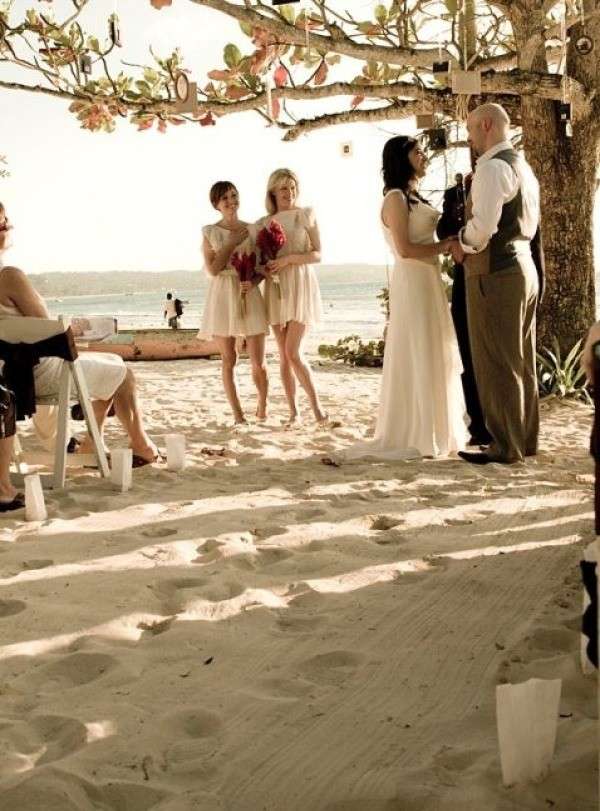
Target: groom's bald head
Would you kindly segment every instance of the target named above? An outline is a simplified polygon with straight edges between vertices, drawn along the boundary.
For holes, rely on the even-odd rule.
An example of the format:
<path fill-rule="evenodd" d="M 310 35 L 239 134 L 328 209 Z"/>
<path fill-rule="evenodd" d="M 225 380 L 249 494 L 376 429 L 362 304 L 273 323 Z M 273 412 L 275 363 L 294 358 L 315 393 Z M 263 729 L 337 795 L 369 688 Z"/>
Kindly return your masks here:
<path fill-rule="evenodd" d="M 509 138 L 510 120 L 505 110 L 501 105 L 493 103 L 486 103 L 474 109 L 467 118 L 467 127 L 469 135 L 469 142 L 477 154 L 481 155 L 496 144 Z"/>

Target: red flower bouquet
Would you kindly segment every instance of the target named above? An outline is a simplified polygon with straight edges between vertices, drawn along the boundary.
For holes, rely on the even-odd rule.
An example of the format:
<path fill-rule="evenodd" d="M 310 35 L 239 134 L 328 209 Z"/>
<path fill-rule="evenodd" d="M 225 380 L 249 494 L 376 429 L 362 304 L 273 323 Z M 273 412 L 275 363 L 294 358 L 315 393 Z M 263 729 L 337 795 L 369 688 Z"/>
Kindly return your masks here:
<path fill-rule="evenodd" d="M 240 282 L 252 282 L 256 274 L 256 255 L 253 251 L 251 254 L 245 253 L 240 254 L 236 252 L 231 256 L 231 264 L 238 274 Z M 242 318 L 246 318 L 246 293 L 242 290 L 240 301 L 240 309 Z"/>
<path fill-rule="evenodd" d="M 268 226 L 261 229 L 258 233 L 256 239 L 256 243 L 261 253 L 260 265 L 264 265 L 269 261 L 275 259 L 280 249 L 286 244 L 287 240 L 285 232 L 281 225 L 275 220 L 271 220 Z M 280 282 L 278 273 L 274 273 L 270 277 L 275 285 L 279 297 L 281 296 L 280 287 Z"/>

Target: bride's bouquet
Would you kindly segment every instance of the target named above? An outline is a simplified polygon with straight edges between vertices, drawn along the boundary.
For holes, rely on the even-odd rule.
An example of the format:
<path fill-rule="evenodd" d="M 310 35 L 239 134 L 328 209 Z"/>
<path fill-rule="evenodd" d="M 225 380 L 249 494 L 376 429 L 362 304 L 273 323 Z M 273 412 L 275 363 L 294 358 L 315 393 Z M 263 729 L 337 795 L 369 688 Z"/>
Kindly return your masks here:
<path fill-rule="evenodd" d="M 275 220 L 271 220 L 268 227 L 264 227 L 257 233 L 256 242 L 261 254 L 260 264 L 265 266 L 267 262 L 276 258 L 279 251 L 285 245 L 287 240 L 285 232 L 281 225 Z M 281 298 L 280 281 L 278 273 L 271 273 L 270 277 L 275 286 L 279 298 Z"/>
<path fill-rule="evenodd" d="M 240 254 L 236 252 L 231 256 L 231 264 L 236 271 L 238 275 L 240 282 L 252 282 L 256 274 L 256 254 L 253 252 L 249 254 L 245 252 Z M 240 307 L 241 317 L 245 318 L 247 313 L 246 296 L 246 292 L 242 289 L 240 299 Z"/>

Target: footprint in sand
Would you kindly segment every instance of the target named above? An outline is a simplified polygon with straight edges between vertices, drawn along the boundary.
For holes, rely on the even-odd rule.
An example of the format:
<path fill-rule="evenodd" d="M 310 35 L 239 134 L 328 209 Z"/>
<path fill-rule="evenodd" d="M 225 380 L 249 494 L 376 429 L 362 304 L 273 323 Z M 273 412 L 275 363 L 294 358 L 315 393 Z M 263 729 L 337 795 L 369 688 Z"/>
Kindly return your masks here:
<path fill-rule="evenodd" d="M 179 613 L 183 610 L 190 597 L 190 591 L 195 590 L 199 590 L 211 581 L 207 578 L 189 578 L 176 578 L 165 580 L 160 580 L 148 586 L 161 601 L 161 613 L 170 615 Z"/>
<path fill-rule="evenodd" d="M 300 671 L 309 679 L 315 682 L 333 685 L 339 685 L 355 674 L 357 669 L 365 660 L 365 655 L 343 650 L 338 650 L 315 655 L 300 665 Z"/>
<path fill-rule="evenodd" d="M 23 721 L 12 723 L 5 721 L 0 732 L 0 778 L 8 777 L 31 768 L 58 760 L 78 750 L 86 744 L 87 732 L 85 725 L 74 719 L 60 716 L 37 716 L 27 722 Z"/>
<path fill-rule="evenodd" d="M 370 526 L 370 530 L 382 530 L 384 531 L 389 530 L 403 523 L 405 519 L 387 515 L 380 515 L 375 517 Z"/>
<path fill-rule="evenodd" d="M 26 570 L 37 570 L 41 569 L 46 568 L 53 565 L 54 561 L 51 559 L 31 559 L 33 560 L 22 561 L 22 568 Z"/>
<path fill-rule="evenodd" d="M 314 683 L 301 678 L 290 679 L 271 677 L 273 678 L 258 679 L 246 692 L 250 695 L 262 698 L 285 700 L 290 700 L 294 701 L 302 698 L 312 691 L 315 687 Z"/>
<path fill-rule="evenodd" d="M 163 538 L 171 536 L 177 534 L 177 530 L 168 528 L 155 527 L 142 531 L 140 534 L 145 537 L 152 538 Z"/>
<path fill-rule="evenodd" d="M 168 791 L 145 785 L 115 781 L 104 784 L 94 783 L 72 773 L 51 766 L 45 769 L 28 772 L 24 779 L 4 789 L 0 798 L 0 811 L 15 811 L 20 808 L 32 811 L 81 811 L 94 808 L 148 811 L 170 795 Z"/>
<path fill-rule="evenodd" d="M 444 745 L 433 758 L 435 765 L 451 771 L 463 772 L 472 767 L 486 754 L 493 755 L 492 750 L 488 753 L 480 749 L 457 749 L 451 746 Z"/>
<path fill-rule="evenodd" d="M 216 768 L 208 761 L 214 757 L 216 748 L 224 730 L 223 722 L 219 714 L 201 707 L 185 707 L 158 720 L 157 732 L 164 748 L 164 762 L 169 772 L 187 774 L 193 773 L 203 778 L 203 783 L 213 775 Z"/>
<path fill-rule="evenodd" d="M 578 635 L 564 628 L 556 627 L 558 628 L 538 628 L 531 633 L 527 642 L 527 646 L 529 649 L 548 656 L 555 656 L 560 652 L 570 652 L 576 650 L 579 645 L 579 640 Z"/>
<path fill-rule="evenodd" d="M 293 552 L 278 547 L 264 548 L 258 547 L 259 559 L 259 564 L 263 567 L 269 567 L 293 557 Z"/>
<path fill-rule="evenodd" d="M 25 602 L 18 600 L 12 600 L 0 600 L 0 619 L 15 615 L 25 610 L 27 606 Z"/>
<path fill-rule="evenodd" d="M 27 684 L 27 690 L 35 689 L 43 693 L 75 688 L 102 678 L 105 674 L 117 667 L 118 663 L 115 657 L 106 654 L 77 652 L 61 657 L 56 661 L 36 667 L 33 672 L 29 671 L 19 678 L 15 683 L 22 681 Z"/>
<path fill-rule="evenodd" d="M 296 614 L 290 609 L 281 613 L 276 622 L 279 629 L 289 633 L 309 633 L 328 621 L 325 617 L 319 615 L 315 616 L 304 616 Z"/>

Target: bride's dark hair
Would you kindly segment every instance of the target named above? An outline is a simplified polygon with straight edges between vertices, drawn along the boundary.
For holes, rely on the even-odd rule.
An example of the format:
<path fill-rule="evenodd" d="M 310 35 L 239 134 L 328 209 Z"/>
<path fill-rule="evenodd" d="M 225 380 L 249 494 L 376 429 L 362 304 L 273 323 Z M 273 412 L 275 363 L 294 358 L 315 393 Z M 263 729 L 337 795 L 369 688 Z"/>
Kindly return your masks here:
<path fill-rule="evenodd" d="M 419 145 L 419 141 L 414 137 L 399 135 L 388 140 L 384 146 L 382 157 L 382 173 L 384 185 L 383 193 L 385 194 L 391 190 L 398 189 L 402 191 L 407 201 L 410 210 L 411 200 L 417 199 L 427 203 L 414 189 L 410 189 L 410 183 L 415 176 L 415 171 L 410 162 L 409 155 L 413 148 Z"/>

